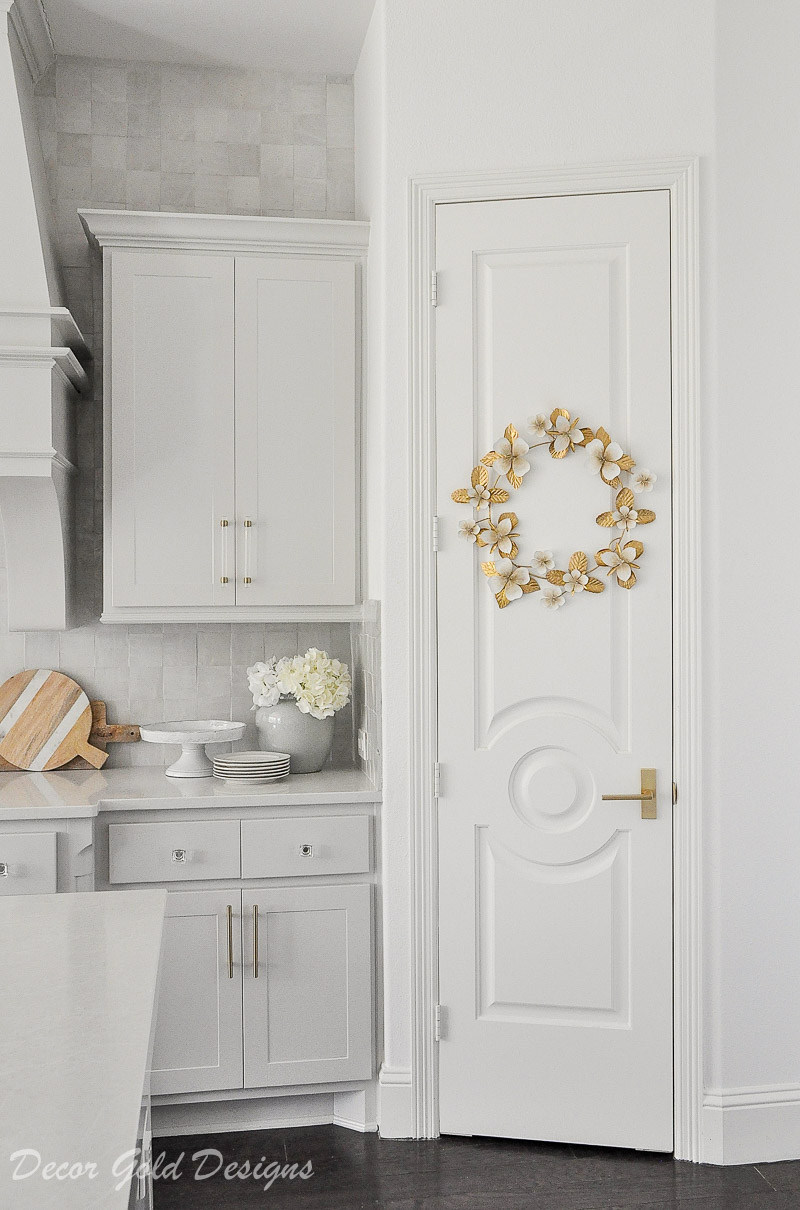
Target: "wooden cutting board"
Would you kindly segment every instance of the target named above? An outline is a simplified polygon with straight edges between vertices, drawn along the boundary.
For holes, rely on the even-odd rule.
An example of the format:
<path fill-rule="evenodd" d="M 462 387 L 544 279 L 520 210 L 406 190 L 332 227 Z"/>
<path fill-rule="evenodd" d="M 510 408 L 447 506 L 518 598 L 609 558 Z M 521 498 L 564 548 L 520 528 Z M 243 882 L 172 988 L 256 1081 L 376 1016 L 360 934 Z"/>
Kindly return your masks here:
<path fill-rule="evenodd" d="M 61 673 L 44 669 L 21 672 L 7 680 L 0 689 L 0 756 L 20 770 L 42 771 L 60 768 L 78 755 L 98 769 L 107 761 L 107 754 L 88 742 L 92 723 L 92 710 L 87 696 L 75 681 Z"/>

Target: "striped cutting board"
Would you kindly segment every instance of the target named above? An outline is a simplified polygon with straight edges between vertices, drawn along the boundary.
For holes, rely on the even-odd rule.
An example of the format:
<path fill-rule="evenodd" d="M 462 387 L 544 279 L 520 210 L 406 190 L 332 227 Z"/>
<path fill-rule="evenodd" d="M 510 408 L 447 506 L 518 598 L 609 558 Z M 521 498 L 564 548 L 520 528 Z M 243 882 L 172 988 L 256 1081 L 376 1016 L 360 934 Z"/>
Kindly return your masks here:
<path fill-rule="evenodd" d="M 77 756 L 83 756 L 94 768 L 101 768 L 108 755 L 88 742 L 92 721 L 92 710 L 87 696 L 77 683 L 61 673 L 43 669 L 22 672 L 10 678 L 0 688 L 0 756 L 20 770 L 43 771 L 59 768 Z"/>

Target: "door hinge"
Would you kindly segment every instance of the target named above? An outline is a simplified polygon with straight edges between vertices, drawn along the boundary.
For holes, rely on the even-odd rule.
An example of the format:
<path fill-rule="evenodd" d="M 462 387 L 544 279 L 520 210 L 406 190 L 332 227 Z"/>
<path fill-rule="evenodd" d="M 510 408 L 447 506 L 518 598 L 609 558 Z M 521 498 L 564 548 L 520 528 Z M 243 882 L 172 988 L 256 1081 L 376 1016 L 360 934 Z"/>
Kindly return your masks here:
<path fill-rule="evenodd" d="M 434 1014 L 434 1037 L 436 1042 L 440 1042 L 443 1038 L 444 1032 L 443 1028 L 444 1014 L 441 1004 L 436 1004 Z"/>
<path fill-rule="evenodd" d="M 677 783 L 673 781 L 672 784 L 672 801 L 674 806 L 678 800 L 678 792 Z"/>
<path fill-rule="evenodd" d="M 439 519 L 437 514 L 432 517 L 432 549 L 434 553 L 438 553 L 439 549 Z"/>
<path fill-rule="evenodd" d="M 441 779 L 440 766 L 439 762 L 435 762 L 433 768 L 433 796 L 436 800 L 440 797 L 441 783 Z"/>
<path fill-rule="evenodd" d="M 431 271 L 430 296 L 430 302 L 433 307 L 438 307 L 438 274 L 436 270 Z"/>

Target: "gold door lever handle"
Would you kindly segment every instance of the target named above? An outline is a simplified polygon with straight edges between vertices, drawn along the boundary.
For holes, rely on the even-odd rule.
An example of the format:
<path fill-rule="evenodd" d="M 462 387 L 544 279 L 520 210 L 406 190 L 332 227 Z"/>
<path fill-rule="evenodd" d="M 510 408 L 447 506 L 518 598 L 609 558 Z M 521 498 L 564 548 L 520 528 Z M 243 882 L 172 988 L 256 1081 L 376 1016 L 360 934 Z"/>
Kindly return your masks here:
<path fill-rule="evenodd" d="M 641 819 L 657 819 L 656 769 L 641 769 L 641 792 L 637 794 L 602 794 L 602 801 L 641 801 L 642 805 L 641 814 Z"/>

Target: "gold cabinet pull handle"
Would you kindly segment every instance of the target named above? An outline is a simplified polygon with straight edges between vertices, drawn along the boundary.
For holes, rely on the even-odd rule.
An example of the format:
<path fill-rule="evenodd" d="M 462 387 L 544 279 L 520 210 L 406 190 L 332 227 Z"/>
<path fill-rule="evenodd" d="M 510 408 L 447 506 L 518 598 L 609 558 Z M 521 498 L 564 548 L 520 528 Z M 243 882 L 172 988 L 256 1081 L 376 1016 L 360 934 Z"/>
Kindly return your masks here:
<path fill-rule="evenodd" d="M 248 518 L 243 521 L 244 533 L 244 566 L 243 583 L 247 585 L 252 584 L 251 567 L 251 531 L 253 527 L 252 520 Z"/>
<path fill-rule="evenodd" d="M 229 904 L 226 909 L 227 923 L 227 954 L 228 976 L 230 980 L 234 978 L 233 934 L 233 908 Z"/>
<path fill-rule="evenodd" d="M 656 769 L 641 769 L 641 792 L 637 794 L 602 794 L 602 801 L 638 801 L 642 802 L 641 819 L 657 819 Z"/>
<path fill-rule="evenodd" d="M 253 904 L 253 974 L 256 979 L 259 977 L 259 908 L 257 904 Z"/>

